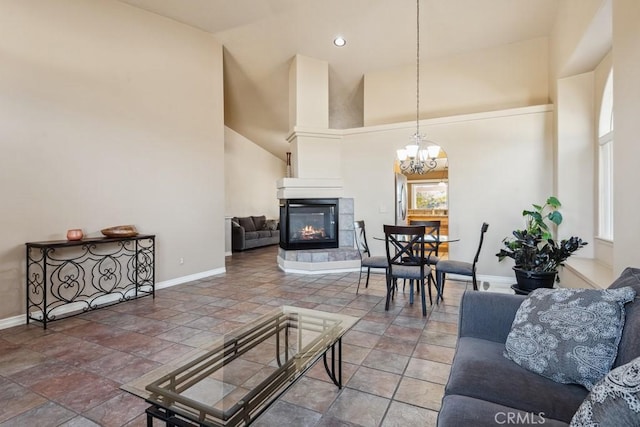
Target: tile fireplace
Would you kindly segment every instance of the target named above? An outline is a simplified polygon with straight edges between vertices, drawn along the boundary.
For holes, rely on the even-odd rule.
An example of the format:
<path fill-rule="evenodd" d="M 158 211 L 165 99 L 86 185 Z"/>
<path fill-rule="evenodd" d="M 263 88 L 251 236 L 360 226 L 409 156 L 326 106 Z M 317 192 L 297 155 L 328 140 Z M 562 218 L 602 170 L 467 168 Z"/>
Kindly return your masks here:
<path fill-rule="evenodd" d="M 307 198 L 303 199 L 285 199 L 280 202 L 280 247 L 285 250 L 325 249 L 339 247 L 339 199 L 335 198 L 328 199 Z"/>

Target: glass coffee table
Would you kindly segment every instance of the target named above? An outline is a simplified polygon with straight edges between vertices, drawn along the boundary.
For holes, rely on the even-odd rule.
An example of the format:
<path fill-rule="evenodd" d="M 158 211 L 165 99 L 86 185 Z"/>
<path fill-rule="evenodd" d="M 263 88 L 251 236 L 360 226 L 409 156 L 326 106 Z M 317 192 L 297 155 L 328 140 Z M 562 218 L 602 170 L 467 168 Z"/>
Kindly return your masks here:
<path fill-rule="evenodd" d="M 160 420 L 169 426 L 225 426 L 248 425 L 284 392 L 309 368 L 322 357 L 328 376 L 337 387 L 342 387 L 342 336 L 360 319 L 350 316 L 289 306 L 283 306 L 230 333 L 206 348 L 197 350 L 167 366 L 157 369 L 127 385 L 124 389 L 146 399 L 151 405 L 147 410 L 147 425 L 152 427 L 154 418 Z"/>

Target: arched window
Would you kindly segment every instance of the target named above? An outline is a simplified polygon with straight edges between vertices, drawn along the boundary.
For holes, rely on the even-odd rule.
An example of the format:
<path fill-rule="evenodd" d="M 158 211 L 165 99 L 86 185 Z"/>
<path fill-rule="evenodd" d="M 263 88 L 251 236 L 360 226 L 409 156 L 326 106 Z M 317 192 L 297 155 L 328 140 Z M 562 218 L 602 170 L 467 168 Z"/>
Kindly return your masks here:
<path fill-rule="evenodd" d="M 598 195 L 599 211 L 598 218 L 599 222 L 598 231 L 598 236 L 603 239 L 613 240 L 613 154 L 614 132 L 613 91 L 613 70 L 611 70 L 608 76 L 603 92 L 600 113 L 598 133 L 599 137 L 598 167 L 599 186 Z"/>

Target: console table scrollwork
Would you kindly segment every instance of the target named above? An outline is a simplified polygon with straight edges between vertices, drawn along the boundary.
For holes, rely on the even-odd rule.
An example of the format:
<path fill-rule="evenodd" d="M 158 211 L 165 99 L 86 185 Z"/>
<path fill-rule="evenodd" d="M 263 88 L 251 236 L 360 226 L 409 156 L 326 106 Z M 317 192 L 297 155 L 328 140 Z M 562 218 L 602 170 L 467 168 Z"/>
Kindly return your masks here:
<path fill-rule="evenodd" d="M 50 241 L 26 243 L 26 321 L 34 320 L 42 323 L 45 330 L 48 322 L 120 302 L 148 295 L 155 297 L 155 235 L 137 235 L 132 237 L 110 238 L 88 238 L 78 241 Z"/>

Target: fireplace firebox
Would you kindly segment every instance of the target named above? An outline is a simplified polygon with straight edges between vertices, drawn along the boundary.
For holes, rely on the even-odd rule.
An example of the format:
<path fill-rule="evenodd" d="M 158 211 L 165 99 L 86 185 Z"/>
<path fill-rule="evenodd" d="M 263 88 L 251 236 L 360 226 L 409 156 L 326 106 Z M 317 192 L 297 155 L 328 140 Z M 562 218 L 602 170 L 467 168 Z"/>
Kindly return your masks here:
<path fill-rule="evenodd" d="M 287 250 L 339 248 L 338 233 L 338 207 L 339 199 L 313 199 L 286 199 L 280 202 L 280 247 Z"/>

